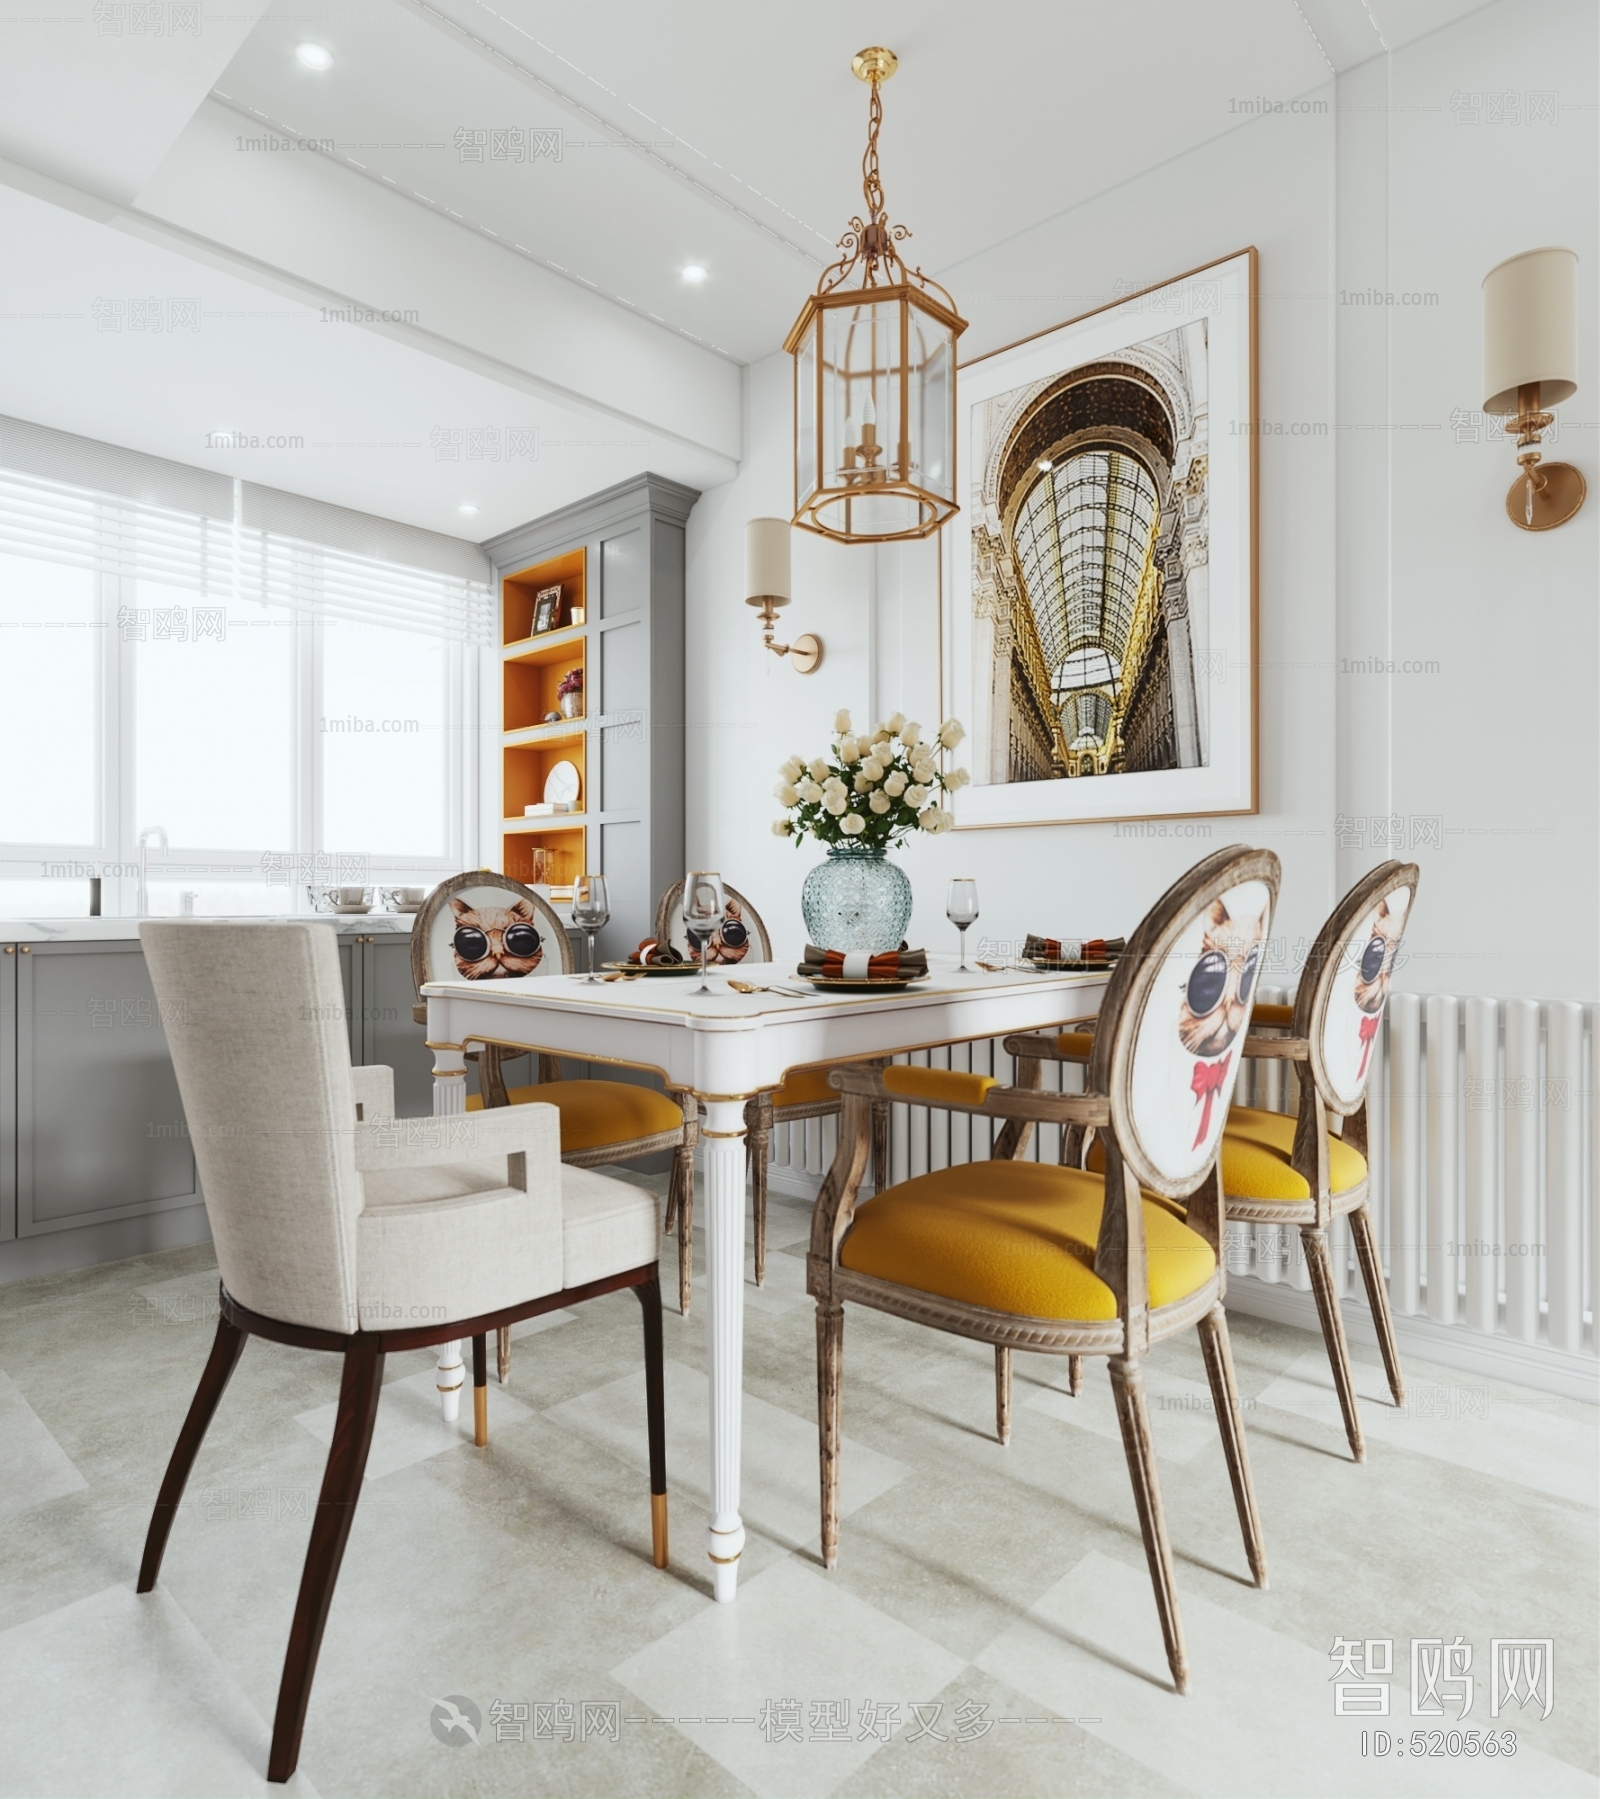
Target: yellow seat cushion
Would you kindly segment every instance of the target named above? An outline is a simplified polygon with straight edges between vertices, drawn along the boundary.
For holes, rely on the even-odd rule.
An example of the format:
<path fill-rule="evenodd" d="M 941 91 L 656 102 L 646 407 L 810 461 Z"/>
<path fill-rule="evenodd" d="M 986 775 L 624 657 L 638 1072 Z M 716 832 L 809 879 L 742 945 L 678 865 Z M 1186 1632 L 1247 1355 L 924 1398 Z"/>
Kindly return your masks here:
<path fill-rule="evenodd" d="M 915 1290 L 1020 1316 L 1090 1322 L 1115 1319 L 1115 1295 L 1092 1270 L 1104 1195 L 1101 1179 L 1081 1171 L 1032 1162 L 988 1161 L 953 1167 L 894 1186 L 860 1205 L 839 1253 L 843 1267 Z M 1169 1305 L 1199 1289 L 1215 1271 L 1215 1256 L 1202 1238 L 1162 1205 L 1144 1202 L 1151 1306 Z"/>
<path fill-rule="evenodd" d="M 512 1104 L 545 1103 L 554 1105 L 560 1114 L 560 1147 L 563 1154 L 590 1150 L 681 1129 L 684 1119 L 680 1106 L 664 1092 L 620 1081 L 567 1080 L 507 1089 Z M 469 1094 L 465 1105 L 469 1111 L 482 1109 L 482 1096 Z"/>
<path fill-rule="evenodd" d="M 791 1106 L 816 1104 L 825 1101 L 840 1101 L 842 1096 L 829 1085 L 828 1079 L 831 1069 L 831 1065 L 789 1070 L 786 1074 L 782 1085 L 772 1093 L 772 1104 L 775 1110 Z"/>
<path fill-rule="evenodd" d="M 1090 1032 L 1065 1032 L 1057 1034 L 1056 1045 L 1062 1055 L 1076 1059 L 1088 1060 L 1092 1054 L 1094 1045 L 1094 1035 Z"/>
<path fill-rule="evenodd" d="M 895 1095 L 936 1105 L 950 1103 L 966 1106 L 983 1106 L 988 1094 L 997 1084 L 994 1077 L 957 1070 L 945 1070 L 913 1065 L 891 1065 L 883 1070 L 882 1078 L 886 1088 Z"/>
<path fill-rule="evenodd" d="M 1288 1004 L 1266 1003 L 1259 1002 L 1252 1008 L 1251 1019 L 1252 1024 L 1273 1028 L 1289 1029 L 1293 1024 L 1294 1007 Z"/>
<path fill-rule="evenodd" d="M 1235 1106 L 1230 1111 L 1222 1141 L 1221 1166 L 1224 1193 L 1235 1198 L 1292 1203 L 1311 1198 L 1310 1184 L 1290 1165 L 1297 1120 L 1288 1114 Z M 1358 1151 L 1330 1133 L 1328 1140 L 1330 1191 L 1336 1195 L 1354 1188 L 1367 1178 L 1367 1161 Z"/>

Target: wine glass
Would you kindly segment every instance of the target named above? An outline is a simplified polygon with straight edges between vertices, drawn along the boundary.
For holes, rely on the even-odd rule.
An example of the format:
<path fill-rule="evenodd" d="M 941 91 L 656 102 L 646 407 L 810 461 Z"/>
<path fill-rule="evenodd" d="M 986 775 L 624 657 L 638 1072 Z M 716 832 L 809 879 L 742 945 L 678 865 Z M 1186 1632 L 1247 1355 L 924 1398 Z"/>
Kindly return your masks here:
<path fill-rule="evenodd" d="M 598 983 L 595 967 L 595 934 L 609 922 L 610 908 L 604 877 L 597 874 L 584 874 L 574 883 L 572 905 L 572 922 L 587 934 L 589 969 L 587 983 Z"/>
<path fill-rule="evenodd" d="M 979 917 L 979 903 L 976 881 L 971 879 L 956 879 L 951 882 L 947 897 L 947 916 L 960 932 L 960 958 L 958 971 L 969 971 L 965 959 L 965 938 L 967 930 Z"/>
<path fill-rule="evenodd" d="M 724 920 L 726 913 L 726 892 L 719 873 L 706 871 L 691 871 L 686 875 L 683 890 L 682 913 L 686 935 L 691 945 L 699 946 L 701 978 L 697 993 L 710 993 L 706 978 L 706 956 L 709 940 Z"/>

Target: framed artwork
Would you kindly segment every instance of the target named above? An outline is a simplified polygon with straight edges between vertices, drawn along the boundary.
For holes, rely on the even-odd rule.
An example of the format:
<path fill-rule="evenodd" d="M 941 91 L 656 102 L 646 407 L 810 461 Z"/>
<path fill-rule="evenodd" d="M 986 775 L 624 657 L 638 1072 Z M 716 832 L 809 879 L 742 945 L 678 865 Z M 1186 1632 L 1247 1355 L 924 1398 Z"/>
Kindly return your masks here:
<path fill-rule="evenodd" d="M 969 722 L 972 783 L 957 809 L 956 829 L 1254 812 L 1257 808 L 1255 262 L 1253 247 L 961 366 L 958 397 L 958 455 L 964 507 L 950 526 L 949 587 L 942 624 L 949 711 Z"/>
<path fill-rule="evenodd" d="M 559 623 L 561 607 L 562 588 L 558 585 L 541 590 L 536 594 L 533 625 L 533 634 L 537 635 L 555 629 Z"/>

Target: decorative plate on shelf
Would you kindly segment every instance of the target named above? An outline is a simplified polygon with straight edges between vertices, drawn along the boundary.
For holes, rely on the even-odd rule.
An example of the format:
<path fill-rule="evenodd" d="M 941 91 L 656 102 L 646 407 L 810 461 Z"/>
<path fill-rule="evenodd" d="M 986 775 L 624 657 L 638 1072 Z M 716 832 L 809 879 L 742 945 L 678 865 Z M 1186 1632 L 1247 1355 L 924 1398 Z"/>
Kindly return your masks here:
<path fill-rule="evenodd" d="M 573 763 L 567 760 L 560 760 L 551 767 L 544 786 L 543 797 L 545 802 L 576 806 L 581 790 L 579 771 Z"/>

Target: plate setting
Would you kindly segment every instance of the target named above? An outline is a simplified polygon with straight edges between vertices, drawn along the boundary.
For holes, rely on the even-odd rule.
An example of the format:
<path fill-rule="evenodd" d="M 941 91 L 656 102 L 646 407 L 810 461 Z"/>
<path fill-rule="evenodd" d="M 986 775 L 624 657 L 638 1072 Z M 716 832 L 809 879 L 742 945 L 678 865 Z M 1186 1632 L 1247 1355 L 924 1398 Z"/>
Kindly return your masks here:
<path fill-rule="evenodd" d="M 931 978 L 926 974 L 898 977 L 849 977 L 800 973 L 796 976 L 820 991 L 855 993 L 902 991 Z"/>
<path fill-rule="evenodd" d="M 659 976 L 679 976 L 696 975 L 700 972 L 698 962 L 674 963 L 641 963 L 623 960 L 606 962 L 601 965 L 607 970 L 634 975 Z"/>

